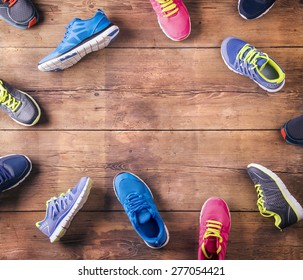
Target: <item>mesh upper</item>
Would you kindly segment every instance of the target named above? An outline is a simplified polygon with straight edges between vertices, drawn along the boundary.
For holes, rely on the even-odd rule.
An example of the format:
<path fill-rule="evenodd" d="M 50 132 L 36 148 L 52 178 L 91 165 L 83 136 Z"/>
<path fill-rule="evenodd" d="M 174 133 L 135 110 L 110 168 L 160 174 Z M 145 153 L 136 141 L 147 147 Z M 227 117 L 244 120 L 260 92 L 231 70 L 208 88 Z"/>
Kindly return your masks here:
<path fill-rule="evenodd" d="M 289 136 L 295 139 L 303 139 L 303 115 L 289 121 L 286 126 L 287 134 L 288 132 Z"/>
<path fill-rule="evenodd" d="M 29 20 L 34 15 L 35 11 L 33 6 L 31 2 L 27 0 L 17 0 L 17 1 L 13 6 L 9 8 L 9 12 L 8 12 L 12 19 L 17 22 L 24 22 Z"/>

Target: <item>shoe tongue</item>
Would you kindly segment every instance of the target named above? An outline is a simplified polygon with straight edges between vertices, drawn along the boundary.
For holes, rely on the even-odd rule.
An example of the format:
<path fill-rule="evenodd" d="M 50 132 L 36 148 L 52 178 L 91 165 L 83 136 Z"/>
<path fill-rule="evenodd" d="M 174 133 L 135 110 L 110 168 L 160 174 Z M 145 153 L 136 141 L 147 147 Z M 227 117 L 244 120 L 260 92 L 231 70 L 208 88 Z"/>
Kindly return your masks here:
<path fill-rule="evenodd" d="M 147 209 L 145 209 L 141 210 L 138 214 L 137 212 L 137 216 L 139 224 L 143 224 L 147 222 L 151 219 L 152 215 L 151 214 Z"/>
<path fill-rule="evenodd" d="M 260 60 L 259 58 L 257 62 L 258 68 L 261 72 L 262 71 L 266 65 L 268 61 L 268 60 L 264 58 L 260 58 Z"/>
<path fill-rule="evenodd" d="M 218 239 L 215 237 L 212 236 L 208 238 L 207 239 L 204 243 L 204 246 L 207 252 L 214 254 L 216 254 L 218 247 Z"/>

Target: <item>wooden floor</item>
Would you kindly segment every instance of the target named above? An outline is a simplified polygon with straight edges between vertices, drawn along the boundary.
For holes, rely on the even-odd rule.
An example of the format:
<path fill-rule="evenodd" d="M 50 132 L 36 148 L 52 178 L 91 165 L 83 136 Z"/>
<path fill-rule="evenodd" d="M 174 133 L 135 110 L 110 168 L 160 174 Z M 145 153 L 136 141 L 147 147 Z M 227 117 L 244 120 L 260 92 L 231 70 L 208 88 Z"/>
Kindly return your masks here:
<path fill-rule="evenodd" d="M 2 112 L 0 124 L 0 155 L 19 153 L 27 154 L 33 162 L 33 173 L 19 188 L 0 194 L 0 259 L 196 259 L 197 253 L 199 211 L 203 203 L 211 196 L 219 196 L 226 200 L 231 210 L 232 224 L 226 259 L 303 259 L 303 221 L 281 232 L 275 228 L 272 219 L 263 218 L 257 210 L 255 189 L 246 172 L 246 165 L 252 162 L 263 164 L 278 174 L 298 201 L 303 203 L 303 149 L 285 144 L 279 132 L 280 125 L 290 119 L 303 113 L 303 2 L 298 0 L 279 0 L 271 11 L 263 18 L 253 21 L 245 21 L 237 14 L 237 0 L 185 0 L 191 17 L 192 33 L 186 41 L 176 43 L 166 38 L 159 28 L 156 17 L 148 0 L 111 1 L 35 0 L 43 21 L 29 31 L 18 30 L 3 22 L 0 23 L 0 78 L 31 94 L 43 108 L 42 121 L 36 126 L 29 129 L 18 126 Z M 75 66 L 61 73 L 43 73 L 38 71 L 37 62 L 54 49 L 63 37 L 65 26 L 75 17 L 86 19 L 92 16 L 98 7 L 102 7 L 108 16 L 121 30 L 117 40 L 108 48 L 88 56 Z M 152 190 L 159 209 L 169 229 L 171 237 L 168 246 L 161 250 L 151 250 L 136 235 L 113 192 L 112 179 L 120 170 L 130 170 L 145 180 Z M 267 52 L 279 62 L 286 71 L 286 85 L 280 93 L 269 94 L 259 88 L 255 83 L 228 70 L 220 57 L 220 42 L 229 35 L 238 36 Z M 35 227 L 35 222 L 44 218 L 46 200 L 72 187 L 84 174 L 94 179 L 94 186 L 85 207 L 78 213 L 66 234 L 59 243 L 53 244 Z"/>

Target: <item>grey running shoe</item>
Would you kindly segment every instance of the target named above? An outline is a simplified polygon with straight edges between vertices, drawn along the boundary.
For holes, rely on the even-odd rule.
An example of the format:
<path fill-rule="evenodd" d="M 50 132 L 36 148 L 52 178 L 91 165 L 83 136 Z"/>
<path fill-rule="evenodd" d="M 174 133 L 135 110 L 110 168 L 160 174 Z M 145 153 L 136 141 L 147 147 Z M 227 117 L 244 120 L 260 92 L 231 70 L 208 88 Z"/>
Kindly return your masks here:
<path fill-rule="evenodd" d="M 270 170 L 261 165 L 252 163 L 247 166 L 247 171 L 255 186 L 258 196 L 257 205 L 259 209 L 261 215 L 265 217 L 274 217 L 275 221 L 275 226 L 282 229 L 295 223 L 303 219 L 303 208 L 290 193 L 280 178 L 274 173 Z"/>
<path fill-rule="evenodd" d="M 0 0 L 0 19 L 4 20 L 10 24 L 16 27 L 24 29 L 27 29 L 31 27 L 37 23 L 39 18 L 37 11 L 34 6 L 30 0 Z"/>
<path fill-rule="evenodd" d="M 0 109 L 5 111 L 14 121 L 22 125 L 27 126 L 32 126 L 36 124 L 40 118 L 41 112 L 39 107 L 35 100 L 30 96 L 26 93 L 16 89 L 7 83 L 0 79 Z"/>

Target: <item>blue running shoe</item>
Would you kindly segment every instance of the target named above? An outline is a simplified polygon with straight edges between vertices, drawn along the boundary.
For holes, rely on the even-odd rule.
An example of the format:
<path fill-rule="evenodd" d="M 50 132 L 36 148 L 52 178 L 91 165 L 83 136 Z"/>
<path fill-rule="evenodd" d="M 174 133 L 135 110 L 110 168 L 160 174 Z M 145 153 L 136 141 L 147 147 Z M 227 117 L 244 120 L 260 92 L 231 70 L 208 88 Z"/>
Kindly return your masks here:
<path fill-rule="evenodd" d="M 101 9 L 98 9 L 94 17 L 87 20 L 83 20 L 76 18 L 70 22 L 70 23 L 66 28 L 66 32 L 64 38 L 55 50 L 38 63 L 38 69 L 41 71 L 59 71 L 70 67 L 77 63 L 82 58 L 91 52 L 100 50 L 108 46 L 113 39 L 119 34 L 119 28 L 111 23 Z"/>
<path fill-rule="evenodd" d="M 233 37 L 228 37 L 222 42 L 221 49 L 221 53 L 223 60 L 229 69 L 237 73 L 248 77 L 258 84 L 261 88 L 269 92 L 276 92 L 282 89 L 285 83 L 285 74 L 282 68 L 270 57 L 265 53 L 261 52 L 251 45 L 240 39 Z"/>
<path fill-rule="evenodd" d="M 28 157 L 27 157 L 23 155 L 6 155 L 8 156 L 1 157 L 0 160 L 0 192 L 3 192 L 13 188 L 17 186 L 22 182 L 25 180 L 25 179 L 30 173 L 32 169 L 32 164 Z"/>
<path fill-rule="evenodd" d="M 247 20 L 259 18 L 264 15 L 272 8 L 275 3 L 275 0 L 239 0 L 238 3 L 238 9 L 240 16 Z"/>
<path fill-rule="evenodd" d="M 159 249 L 167 245 L 169 238 L 169 233 L 161 217 L 153 200 L 152 194 L 145 182 L 135 175 L 128 172 L 122 172 L 115 176 L 113 183 L 116 196 L 122 205 L 132 225 L 140 237 L 143 239 L 147 246 L 153 249 Z"/>
<path fill-rule="evenodd" d="M 284 139 L 287 143 L 295 145 L 303 146 L 303 115 L 300 116 L 290 120 L 282 126 L 281 131 L 281 133 Z"/>
<path fill-rule="evenodd" d="M 46 215 L 44 220 L 36 223 L 37 228 L 50 239 L 51 244 L 52 243 L 59 240 L 65 233 L 69 226 L 72 220 L 77 213 L 84 205 L 89 195 L 92 184 L 92 180 L 88 177 L 82 177 L 78 183 L 73 189 L 69 189 L 66 193 L 62 193 L 58 198 L 54 197 L 46 202 Z"/>

